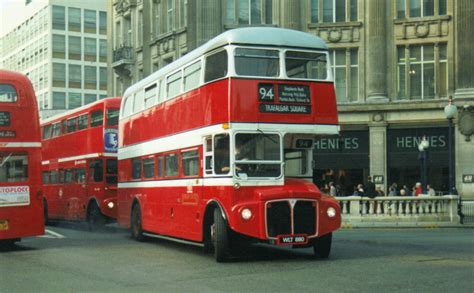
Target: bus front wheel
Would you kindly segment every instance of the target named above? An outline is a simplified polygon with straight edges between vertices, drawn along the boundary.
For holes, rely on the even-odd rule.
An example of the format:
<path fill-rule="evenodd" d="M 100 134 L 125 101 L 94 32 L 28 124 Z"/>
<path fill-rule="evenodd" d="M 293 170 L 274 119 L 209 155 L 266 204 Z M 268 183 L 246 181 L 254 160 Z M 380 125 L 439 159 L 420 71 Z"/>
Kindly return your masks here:
<path fill-rule="evenodd" d="M 142 221 L 140 205 L 138 203 L 134 205 L 132 209 L 131 222 L 131 235 L 135 240 L 140 241 L 140 242 L 145 240 L 145 236 L 143 234 Z"/>
<path fill-rule="evenodd" d="M 332 233 L 328 233 L 328 234 L 318 237 L 314 240 L 313 246 L 315 258 L 320 259 L 327 259 L 329 256 L 331 249 L 332 237 Z"/>
<path fill-rule="evenodd" d="M 99 207 L 97 203 L 94 201 L 89 204 L 89 207 L 87 213 L 87 220 L 89 231 L 94 231 L 103 228 L 105 224 L 105 219 L 101 212 Z"/>
<path fill-rule="evenodd" d="M 224 262 L 228 260 L 230 255 L 230 236 L 229 229 L 226 222 L 223 217 L 219 208 L 214 209 L 214 222 L 211 227 L 211 237 L 213 244 L 214 248 L 214 252 L 215 258 L 217 262 Z"/>

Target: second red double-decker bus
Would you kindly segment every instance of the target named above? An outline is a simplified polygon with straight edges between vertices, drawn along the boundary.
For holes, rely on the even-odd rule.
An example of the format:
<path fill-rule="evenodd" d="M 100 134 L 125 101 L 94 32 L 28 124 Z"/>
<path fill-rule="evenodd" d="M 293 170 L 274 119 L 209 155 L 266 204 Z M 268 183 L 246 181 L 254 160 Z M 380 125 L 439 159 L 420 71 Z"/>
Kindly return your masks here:
<path fill-rule="evenodd" d="M 207 250 L 214 250 L 216 261 L 226 261 L 233 253 L 234 248 L 244 243 L 254 241 L 297 247 L 314 247 L 315 256 L 328 257 L 331 248 L 332 232 L 340 227 L 340 210 L 337 201 L 322 194 L 311 181 L 312 173 L 312 151 L 315 136 L 337 134 L 339 130 L 334 88 L 327 46 L 320 38 L 303 32 L 273 28 L 242 28 L 228 31 L 127 89 L 122 103 L 119 130 L 118 224 L 131 228 L 132 236 L 139 240 L 146 236 L 159 237 L 202 246 Z"/>
<path fill-rule="evenodd" d="M 43 149 L 42 174 L 44 190 L 44 209 L 46 218 L 56 220 L 88 221 L 91 228 L 103 225 L 107 220 L 116 218 L 117 162 L 117 133 L 120 98 L 106 98 L 48 119 L 41 122 Z"/>
<path fill-rule="evenodd" d="M 32 85 L 26 76 L 5 70 L 0 70 L 0 246 L 9 246 L 24 237 L 44 234 L 44 226 L 40 171 L 41 153 L 39 118 L 36 98 Z"/>

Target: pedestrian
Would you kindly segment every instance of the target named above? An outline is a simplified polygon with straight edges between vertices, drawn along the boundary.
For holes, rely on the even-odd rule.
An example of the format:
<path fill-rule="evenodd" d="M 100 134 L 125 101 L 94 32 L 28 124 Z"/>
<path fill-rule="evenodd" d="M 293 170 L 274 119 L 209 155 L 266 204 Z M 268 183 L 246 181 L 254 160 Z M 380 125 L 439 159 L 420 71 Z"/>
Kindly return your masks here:
<path fill-rule="evenodd" d="M 436 196 L 436 192 L 435 191 L 430 185 L 431 184 L 427 184 L 428 197 L 429 196 Z"/>
<path fill-rule="evenodd" d="M 329 194 L 334 197 L 338 196 L 337 195 L 337 191 L 336 187 L 335 187 L 333 182 L 329 182 Z"/>
<path fill-rule="evenodd" d="M 381 197 L 385 196 L 385 195 L 384 191 L 383 191 L 381 186 L 377 186 L 375 191 L 376 195 L 376 197 Z"/>
<path fill-rule="evenodd" d="M 395 183 L 391 183 L 393 184 L 389 187 L 389 191 L 388 196 L 398 196 L 399 194 L 398 195 L 397 184 Z"/>
<path fill-rule="evenodd" d="M 413 195 L 416 196 L 420 196 L 418 195 L 422 194 L 422 187 L 420 182 L 417 182 L 415 185 Z"/>
<path fill-rule="evenodd" d="M 371 176 L 368 176 L 367 181 L 366 187 L 365 190 L 366 193 L 369 198 L 375 198 L 376 196 L 376 189 L 375 185 L 372 181 L 372 180 Z"/>

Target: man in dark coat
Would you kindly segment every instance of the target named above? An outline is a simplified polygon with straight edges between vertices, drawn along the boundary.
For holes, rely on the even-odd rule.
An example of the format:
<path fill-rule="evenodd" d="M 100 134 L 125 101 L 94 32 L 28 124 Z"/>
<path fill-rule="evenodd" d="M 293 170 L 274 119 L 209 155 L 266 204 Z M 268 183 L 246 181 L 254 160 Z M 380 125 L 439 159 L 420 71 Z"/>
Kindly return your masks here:
<path fill-rule="evenodd" d="M 375 198 L 377 195 L 375 185 L 372 181 L 372 180 L 371 176 L 368 176 L 368 179 L 366 187 L 366 193 L 369 198 Z"/>

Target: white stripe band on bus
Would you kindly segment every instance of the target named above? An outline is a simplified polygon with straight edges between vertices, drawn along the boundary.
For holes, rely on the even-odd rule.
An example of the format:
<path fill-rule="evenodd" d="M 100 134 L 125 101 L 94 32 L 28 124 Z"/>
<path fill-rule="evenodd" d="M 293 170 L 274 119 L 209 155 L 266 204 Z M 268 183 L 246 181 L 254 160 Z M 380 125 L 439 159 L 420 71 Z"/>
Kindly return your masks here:
<path fill-rule="evenodd" d="M 28 147 L 41 147 L 41 142 L 9 142 L 3 143 L 5 142 L 0 142 L 0 148 L 4 147 L 7 148 L 11 148 Z"/>
<path fill-rule="evenodd" d="M 119 160 L 127 159 L 136 157 L 149 155 L 162 152 L 200 145 L 202 144 L 202 137 L 224 131 L 222 124 L 218 124 L 172 135 L 125 147 L 119 148 L 118 153 Z M 292 133 L 311 134 L 315 135 L 320 134 L 337 134 L 339 130 L 339 125 L 324 125 L 302 124 L 253 123 L 230 123 L 230 129 L 235 130 L 257 131 L 257 130 L 278 132 L 284 135 L 287 133 Z"/>
<path fill-rule="evenodd" d="M 107 157 L 117 157 L 117 154 L 115 153 L 93 153 L 89 154 L 83 155 L 78 156 L 62 158 L 57 159 L 58 163 L 59 163 L 71 161 L 86 159 L 92 158 L 96 158 L 100 156 L 101 155 Z M 42 165 L 47 165 L 51 163 L 51 161 L 49 160 L 44 160 L 46 161 L 42 161 Z"/>
<path fill-rule="evenodd" d="M 281 186 L 285 183 L 283 179 L 276 179 L 254 180 L 240 180 L 232 178 L 227 177 L 221 178 L 214 177 L 212 178 L 203 178 L 185 179 L 163 180 L 144 181 L 134 182 L 118 182 L 118 188 L 143 188 L 166 187 L 186 187 L 191 186 L 195 187 L 204 186 L 234 186 L 234 184 L 238 183 L 242 186 Z"/>

